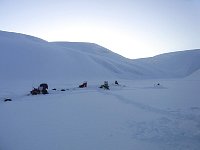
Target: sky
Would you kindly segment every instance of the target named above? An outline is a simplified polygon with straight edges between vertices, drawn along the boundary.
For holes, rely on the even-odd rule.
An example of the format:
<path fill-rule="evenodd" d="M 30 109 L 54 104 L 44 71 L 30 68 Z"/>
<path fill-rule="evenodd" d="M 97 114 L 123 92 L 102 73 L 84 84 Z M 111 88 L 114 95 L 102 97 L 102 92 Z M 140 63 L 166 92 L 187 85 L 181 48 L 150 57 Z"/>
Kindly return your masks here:
<path fill-rule="evenodd" d="M 38 37 L 48 41 L 90 42 L 98 44 L 107 48 L 125 57 L 134 59 L 154 56 L 160 54 L 174 51 L 194 49 L 200 49 L 200 0 L 0 0 L 0 30 L 26 34 Z"/>

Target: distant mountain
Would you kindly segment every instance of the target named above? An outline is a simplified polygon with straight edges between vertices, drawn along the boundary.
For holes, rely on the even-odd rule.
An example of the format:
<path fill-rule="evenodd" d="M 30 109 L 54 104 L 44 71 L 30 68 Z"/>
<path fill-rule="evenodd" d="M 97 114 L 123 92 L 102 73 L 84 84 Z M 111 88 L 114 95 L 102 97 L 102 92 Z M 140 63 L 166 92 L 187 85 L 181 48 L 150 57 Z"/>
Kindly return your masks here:
<path fill-rule="evenodd" d="M 155 75 L 158 77 L 168 78 L 181 77 L 185 77 L 200 69 L 200 49 L 195 49 L 197 50 L 190 50 L 175 52 L 158 55 L 154 57 L 141 59 L 133 60 L 133 63 L 136 64 L 150 68 L 156 72 Z"/>
<path fill-rule="evenodd" d="M 69 42 L 48 42 L 38 38 L 23 34 L 0 31 L 0 53 L 1 51 L 0 60 L 0 81 L 25 80 L 32 81 L 61 80 L 88 80 L 99 79 L 106 80 L 111 78 L 114 79 L 120 78 L 127 79 L 135 79 L 158 78 L 165 78 L 184 77 L 191 74 L 200 68 L 200 50 L 194 50 L 164 54 L 150 58 L 131 60 L 123 57 L 103 47 L 93 43 Z"/>

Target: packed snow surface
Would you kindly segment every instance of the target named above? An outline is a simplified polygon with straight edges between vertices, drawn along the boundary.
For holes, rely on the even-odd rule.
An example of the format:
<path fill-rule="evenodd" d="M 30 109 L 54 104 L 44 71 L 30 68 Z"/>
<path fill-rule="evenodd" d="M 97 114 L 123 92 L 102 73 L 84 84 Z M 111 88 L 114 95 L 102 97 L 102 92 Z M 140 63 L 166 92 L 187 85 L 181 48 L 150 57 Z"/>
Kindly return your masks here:
<path fill-rule="evenodd" d="M 88 43 L 55 42 L 51 43 L 31 36 L 20 34 L 0 31 L 0 102 L 0 150 L 63 150 L 67 149 L 72 150 L 147 150 L 151 149 L 156 150 L 199 150 L 200 146 L 200 63 L 200 50 L 195 50 L 165 54 L 150 58 L 133 60 L 127 59 L 107 49 L 95 44 Z M 31 95 L 29 94 L 33 87 L 38 87 L 40 83 L 48 83 L 49 87 L 47 95 Z M 99 86 L 106 80 L 109 82 L 110 90 L 99 89 Z M 87 88 L 77 88 L 85 80 L 89 83 Z M 116 79 L 120 85 L 113 84 Z M 10 98 L 13 101 L 3 101 Z"/>
<path fill-rule="evenodd" d="M 58 89 L 57 91 L 49 90 L 50 94 L 46 95 L 27 96 L 29 87 L 22 83 L 18 86 L 16 90 L 8 88 L 1 87 L 0 98 L 9 97 L 13 101 L 4 102 L 0 101 L 0 149 L 5 150 L 42 150 L 46 149 L 51 150 L 61 150 L 65 149 L 78 150 L 86 149 L 105 150 L 126 150 L 139 149 L 143 150 L 148 149 L 161 150 L 159 149 L 174 150 L 199 150 L 200 144 L 200 104 L 199 100 L 200 94 L 200 80 L 193 81 L 184 79 L 168 80 L 139 80 L 135 81 L 119 80 L 120 85 L 114 85 L 110 80 L 110 90 L 104 90 L 98 88 L 102 81 L 88 82 L 88 87 L 81 89 L 72 84 L 51 84 L 50 87 Z M 61 89 L 68 89 L 62 92 Z"/>

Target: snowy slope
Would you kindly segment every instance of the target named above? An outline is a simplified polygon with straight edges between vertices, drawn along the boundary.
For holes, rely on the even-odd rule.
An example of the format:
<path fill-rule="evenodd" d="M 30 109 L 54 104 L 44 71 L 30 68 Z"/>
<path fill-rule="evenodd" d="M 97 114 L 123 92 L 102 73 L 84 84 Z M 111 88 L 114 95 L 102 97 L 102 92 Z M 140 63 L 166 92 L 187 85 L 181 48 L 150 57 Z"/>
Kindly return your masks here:
<path fill-rule="evenodd" d="M 36 78 L 43 79 L 53 79 L 53 78 L 57 79 L 62 78 L 62 79 L 67 78 L 71 79 L 72 77 L 74 78 L 82 76 L 83 77 L 89 76 L 91 74 L 94 76 L 100 76 L 104 75 L 99 73 L 103 71 L 105 76 L 111 76 L 111 72 L 105 69 L 101 66 L 95 64 L 91 58 L 81 53 L 68 50 L 68 51 L 62 49 L 55 46 L 50 43 L 43 41 L 35 40 L 35 38 L 30 38 L 23 35 L 14 34 L 14 38 L 10 37 L 5 37 L 1 31 L 0 36 L 0 43 L 1 47 L 0 64 L 1 72 L 4 72 L 4 74 L 1 74 L 0 79 L 38 79 Z M 90 69 L 91 68 L 96 68 L 96 70 Z"/>
<path fill-rule="evenodd" d="M 185 78 L 188 79 L 194 79 L 192 80 L 196 79 L 194 80 L 200 80 L 200 69 L 196 71 L 190 75 Z"/>
<path fill-rule="evenodd" d="M 67 51 L 70 47 L 70 50 L 75 51 L 86 54 L 87 55 L 91 57 L 97 64 L 101 65 L 109 70 L 112 70 L 119 75 L 117 76 L 123 78 L 136 79 L 147 78 L 151 78 L 155 76 L 153 72 L 152 74 L 152 69 L 149 69 L 149 67 L 138 65 L 131 60 L 121 56 L 121 55 L 115 53 L 103 47 L 93 43 L 72 42 L 71 42 L 52 42 L 56 45 L 66 49 Z"/>
<path fill-rule="evenodd" d="M 1 49 L 0 62 L 0 71 L 4 73 L 0 75 L 0 80 L 34 80 L 53 80 L 64 79 L 68 80 L 77 79 L 85 80 L 93 78 L 100 78 L 102 79 L 114 77 L 119 78 L 127 77 L 132 78 L 140 76 L 144 71 L 132 65 L 131 61 L 124 58 L 104 48 L 94 44 L 86 44 L 82 43 L 81 47 L 77 44 L 72 44 L 65 47 L 57 43 L 50 43 L 46 41 L 33 37 L 25 35 L 0 31 L 0 45 Z"/>
<path fill-rule="evenodd" d="M 103 80 L 111 78 L 137 79 L 158 78 L 163 78 L 184 77 L 192 73 L 200 68 L 200 60 L 198 59 L 200 55 L 200 50 L 193 50 L 160 55 L 150 58 L 131 60 L 123 57 L 101 46 L 91 43 L 63 42 L 48 42 L 38 38 L 22 34 L 0 31 L 0 49 L 1 53 L 0 58 L 0 80 L 10 80 L 8 81 L 17 80 L 25 80 L 33 82 L 39 81 L 66 80 L 73 80 L 103 79 Z"/>
<path fill-rule="evenodd" d="M 86 53 L 91 56 L 94 55 L 100 56 L 104 58 L 104 60 L 109 60 L 109 62 L 113 62 L 114 63 L 116 68 L 120 68 L 121 71 L 126 70 L 125 72 L 129 74 L 132 73 L 137 75 L 139 76 L 133 76 L 132 79 L 134 78 L 138 79 L 139 78 L 164 78 L 185 77 L 191 74 L 197 70 L 200 69 L 200 50 L 192 50 L 175 52 L 163 54 L 154 57 L 148 58 L 138 59 L 132 60 L 132 61 L 112 52 L 98 45 L 90 43 L 67 42 L 53 42 L 57 45 L 59 45 L 65 48 L 66 48 L 70 47 L 73 51 L 77 51 Z M 105 67 L 107 66 L 105 63 Z M 123 74 L 124 76 L 125 78 L 125 74 Z"/>
<path fill-rule="evenodd" d="M 143 66 L 147 66 L 155 71 L 157 76 L 165 77 L 169 78 L 180 77 L 185 77 L 200 69 L 200 49 L 195 49 L 197 50 L 191 50 L 176 52 L 168 53 L 159 55 L 154 57 L 141 59 L 135 60 L 133 60 L 133 63 L 136 64 Z"/>

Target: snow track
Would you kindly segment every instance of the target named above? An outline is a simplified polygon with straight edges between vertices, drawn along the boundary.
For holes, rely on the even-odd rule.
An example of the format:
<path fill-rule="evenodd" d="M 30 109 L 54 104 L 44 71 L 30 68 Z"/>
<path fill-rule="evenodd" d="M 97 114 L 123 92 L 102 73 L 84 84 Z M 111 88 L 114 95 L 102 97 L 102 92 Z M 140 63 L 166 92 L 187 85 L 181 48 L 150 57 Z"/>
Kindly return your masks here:
<path fill-rule="evenodd" d="M 168 116 L 174 118 L 184 119 L 187 120 L 191 120 L 195 121 L 200 122 L 200 115 L 198 116 L 199 115 L 181 114 L 180 112 L 176 111 L 169 110 L 165 110 L 150 106 L 143 103 L 140 103 L 136 101 L 126 98 L 119 94 L 117 94 L 111 91 L 107 92 L 104 92 L 105 95 L 112 96 L 119 100 L 120 101 L 126 104 L 131 105 L 134 107 L 136 107 L 145 111 L 150 112 L 156 113 Z M 102 91 L 101 93 L 103 93 Z"/>
<path fill-rule="evenodd" d="M 200 144 L 200 105 L 196 99 L 200 96 L 196 89 L 200 86 L 198 82 L 179 80 L 168 80 L 162 81 L 163 88 L 154 87 L 155 81 L 145 80 L 147 81 L 119 81 L 127 86 L 117 86 L 110 83 L 110 90 L 105 90 L 98 88 L 100 82 L 90 83 L 87 88 L 72 88 L 75 86 L 65 84 L 57 86 L 58 91 L 49 90 L 50 94 L 46 95 L 26 96 L 25 87 L 13 92 L 11 89 L 1 89 L 0 97 L 8 96 L 14 99 L 12 102 L 0 102 L 0 116 L 1 120 L 0 129 L 0 148 L 6 150 L 25 150 L 28 146 L 32 150 L 36 149 L 40 150 L 48 148 L 49 150 L 62 149 L 71 149 L 80 150 L 84 149 L 107 150 L 119 150 L 123 149 L 128 150 L 136 149 L 173 150 L 199 150 Z M 61 91 L 61 89 L 69 89 L 65 91 Z"/>
<path fill-rule="evenodd" d="M 191 107 L 186 110 L 181 110 L 177 109 L 173 110 L 171 109 L 167 110 L 156 107 L 151 106 L 142 102 L 138 102 L 137 97 L 132 94 L 132 98 L 128 98 L 118 91 L 114 91 L 110 90 L 111 91 L 100 91 L 100 93 L 106 96 L 112 97 L 126 105 L 131 106 L 135 109 L 139 109 L 147 113 L 152 113 L 159 117 L 155 119 L 150 120 L 138 121 L 131 119 L 127 122 L 127 133 L 131 133 L 131 138 L 139 140 L 144 140 L 153 143 L 163 143 L 165 146 L 159 148 L 169 150 L 167 149 L 176 150 L 188 150 L 186 149 L 198 150 L 200 146 L 200 107 Z M 138 89 L 140 88 L 135 88 L 134 91 Z M 148 99 L 145 101 L 148 102 Z M 161 88 L 164 89 L 166 88 Z M 127 89 L 122 89 L 125 90 Z"/>

